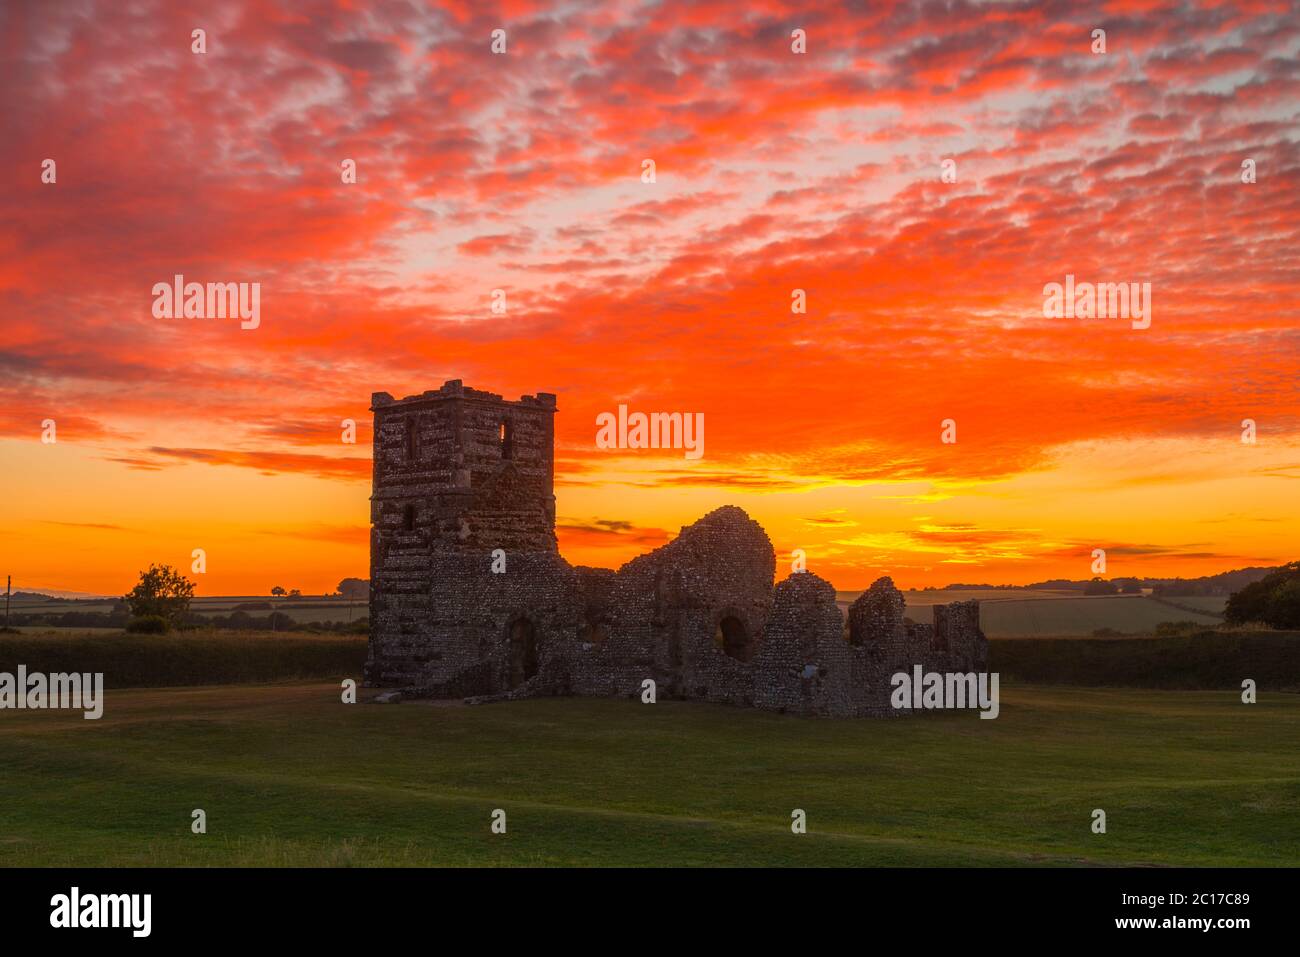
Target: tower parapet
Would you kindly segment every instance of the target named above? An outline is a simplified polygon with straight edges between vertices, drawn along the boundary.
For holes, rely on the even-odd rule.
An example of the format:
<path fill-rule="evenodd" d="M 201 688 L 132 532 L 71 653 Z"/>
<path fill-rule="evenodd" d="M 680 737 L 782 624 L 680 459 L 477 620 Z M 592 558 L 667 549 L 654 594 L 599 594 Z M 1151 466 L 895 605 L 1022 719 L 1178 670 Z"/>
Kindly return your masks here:
<path fill-rule="evenodd" d="M 455 550 L 505 549 L 519 551 L 556 551 L 553 444 L 553 418 L 557 408 L 554 394 L 526 395 L 516 401 L 505 400 L 501 395 L 464 387 L 462 380 L 448 380 L 441 388 L 397 400 L 384 392 L 373 394 L 374 434 L 371 518 L 381 552 L 385 544 Z"/>

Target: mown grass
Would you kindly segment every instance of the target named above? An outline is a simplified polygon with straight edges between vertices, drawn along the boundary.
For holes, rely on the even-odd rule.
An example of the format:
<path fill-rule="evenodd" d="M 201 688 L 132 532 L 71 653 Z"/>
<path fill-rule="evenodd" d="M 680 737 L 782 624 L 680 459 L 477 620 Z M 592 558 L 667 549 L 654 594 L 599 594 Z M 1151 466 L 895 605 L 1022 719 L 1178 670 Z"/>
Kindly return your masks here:
<path fill-rule="evenodd" d="M 1003 685 L 1001 717 L 990 722 L 970 713 L 934 713 L 896 720 L 812 720 L 697 703 L 578 699 L 544 699 L 477 707 L 409 702 L 398 705 L 342 704 L 337 682 L 305 684 L 112 691 L 99 722 L 66 712 L 1 712 L 0 865 L 969 865 L 1086 864 L 1294 865 L 1300 856 L 1295 810 L 1300 799 L 1300 697 L 1263 693 L 1257 705 L 1241 705 L 1238 693 L 1093 690 Z M 492 835 L 488 825 L 495 807 L 508 813 L 508 834 Z M 807 811 L 809 834 L 791 834 L 790 812 Z M 193 808 L 207 811 L 208 834 L 189 832 Z M 1093 808 L 1107 811 L 1108 833 L 1090 833 Z"/>

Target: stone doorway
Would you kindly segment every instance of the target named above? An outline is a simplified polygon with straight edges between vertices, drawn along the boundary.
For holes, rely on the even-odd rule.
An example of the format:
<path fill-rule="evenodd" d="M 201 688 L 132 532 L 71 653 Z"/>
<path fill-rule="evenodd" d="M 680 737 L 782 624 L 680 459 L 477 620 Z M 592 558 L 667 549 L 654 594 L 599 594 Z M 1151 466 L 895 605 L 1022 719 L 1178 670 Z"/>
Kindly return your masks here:
<path fill-rule="evenodd" d="M 509 689 L 514 690 L 536 675 L 538 669 L 535 626 L 528 618 L 519 618 L 512 623 L 509 630 Z"/>

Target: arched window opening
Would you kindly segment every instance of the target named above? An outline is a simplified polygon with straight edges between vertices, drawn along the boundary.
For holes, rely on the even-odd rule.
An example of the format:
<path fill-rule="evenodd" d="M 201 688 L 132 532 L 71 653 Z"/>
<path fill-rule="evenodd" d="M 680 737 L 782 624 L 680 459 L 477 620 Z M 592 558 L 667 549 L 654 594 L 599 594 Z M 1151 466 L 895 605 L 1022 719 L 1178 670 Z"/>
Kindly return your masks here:
<path fill-rule="evenodd" d="M 733 616 L 726 616 L 720 620 L 715 633 L 715 640 L 726 655 L 740 661 L 747 662 L 751 659 L 754 650 L 753 643 L 742 622 Z"/>

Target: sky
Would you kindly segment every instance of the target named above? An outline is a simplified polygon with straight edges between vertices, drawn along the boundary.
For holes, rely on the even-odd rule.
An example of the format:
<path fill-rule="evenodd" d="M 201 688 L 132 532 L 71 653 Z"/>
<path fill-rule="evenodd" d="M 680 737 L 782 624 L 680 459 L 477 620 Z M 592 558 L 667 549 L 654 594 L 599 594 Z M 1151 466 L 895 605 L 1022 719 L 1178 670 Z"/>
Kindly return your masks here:
<path fill-rule="evenodd" d="M 16 585 L 120 595 L 154 561 L 191 571 L 195 548 L 205 553 L 197 594 L 265 595 L 274 584 L 318 594 L 368 572 L 370 393 L 416 394 L 451 379 L 507 396 L 556 392 L 556 489 L 560 550 L 573 563 L 617 567 L 722 504 L 738 504 L 769 531 L 783 578 L 799 548 L 809 569 L 850 590 L 888 573 L 903 587 L 1092 577 L 1094 549 L 1106 551 L 1106 576 L 1191 576 L 1300 559 L 1300 9 L 1285 2 L 580 3 L 246 2 L 5 2 L 0 8 L 0 554 Z M 598 448 L 596 417 L 623 404 L 633 411 L 704 414 L 705 452 Z M 260 321 L 156 316 L 154 285 L 185 281 L 260 283 Z M 1045 317 L 1044 287 L 1076 281 L 1150 283 L 1150 327 L 1119 317 Z"/>

